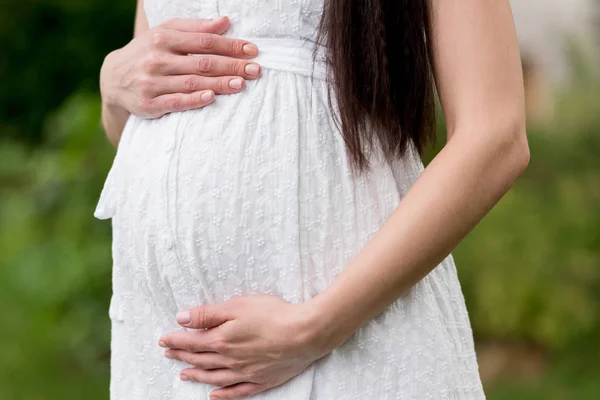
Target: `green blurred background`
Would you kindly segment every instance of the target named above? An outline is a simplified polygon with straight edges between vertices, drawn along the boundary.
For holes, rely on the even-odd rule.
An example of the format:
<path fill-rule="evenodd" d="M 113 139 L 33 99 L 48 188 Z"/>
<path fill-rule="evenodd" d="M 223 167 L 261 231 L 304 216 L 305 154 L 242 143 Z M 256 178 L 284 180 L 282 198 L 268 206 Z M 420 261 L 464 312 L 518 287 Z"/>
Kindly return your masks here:
<path fill-rule="evenodd" d="M 99 69 L 106 53 L 127 43 L 132 35 L 134 0 L 0 0 L 0 400 L 108 399 L 110 325 L 107 314 L 110 291 L 110 222 L 93 219 L 91 215 L 114 154 L 100 127 Z M 506 197 L 454 253 L 475 332 L 482 375 L 489 399 L 600 399 L 600 82 L 598 62 L 574 40 L 567 55 L 570 74 L 559 82 L 543 78 L 535 63 L 525 64 L 530 115 L 529 132 L 532 157 L 529 169 Z M 438 125 L 443 141 L 443 120 Z M 437 149 L 429 150 L 429 160 Z"/>

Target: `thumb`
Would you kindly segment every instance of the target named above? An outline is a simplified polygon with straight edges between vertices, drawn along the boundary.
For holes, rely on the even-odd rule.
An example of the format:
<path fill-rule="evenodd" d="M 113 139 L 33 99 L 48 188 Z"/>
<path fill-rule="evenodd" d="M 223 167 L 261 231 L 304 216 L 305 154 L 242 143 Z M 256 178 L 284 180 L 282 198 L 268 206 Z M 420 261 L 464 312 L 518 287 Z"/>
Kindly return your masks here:
<path fill-rule="evenodd" d="M 205 305 L 179 311 L 176 316 L 176 319 L 179 324 L 185 327 L 197 329 L 210 329 L 222 324 L 234 318 L 228 313 L 224 303 L 218 304 Z"/>
<path fill-rule="evenodd" d="M 230 27 L 230 21 L 228 17 L 224 16 L 214 19 L 187 19 L 177 18 L 167 21 L 161 25 L 162 28 L 182 31 L 196 33 L 203 33 L 222 34 Z"/>

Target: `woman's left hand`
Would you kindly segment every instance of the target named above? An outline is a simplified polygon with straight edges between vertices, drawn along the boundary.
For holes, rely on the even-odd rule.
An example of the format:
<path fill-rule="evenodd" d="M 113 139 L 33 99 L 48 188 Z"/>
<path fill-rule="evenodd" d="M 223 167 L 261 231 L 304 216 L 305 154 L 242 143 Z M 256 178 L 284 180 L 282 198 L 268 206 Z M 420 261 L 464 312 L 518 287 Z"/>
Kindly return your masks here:
<path fill-rule="evenodd" d="M 221 388 L 211 391 L 211 399 L 232 399 L 249 396 L 282 384 L 302 372 L 313 362 L 327 353 L 321 350 L 317 344 L 318 336 L 311 321 L 312 312 L 306 304 L 291 304 L 279 297 L 267 295 L 251 295 L 234 297 L 222 303 L 201 306 L 182 311 L 177 314 L 177 320 L 183 327 L 196 329 L 182 332 L 175 332 L 164 335 L 158 345 L 168 348 L 165 352 L 166 357 L 183 361 L 195 366 L 181 371 L 181 379 L 207 383 Z"/>

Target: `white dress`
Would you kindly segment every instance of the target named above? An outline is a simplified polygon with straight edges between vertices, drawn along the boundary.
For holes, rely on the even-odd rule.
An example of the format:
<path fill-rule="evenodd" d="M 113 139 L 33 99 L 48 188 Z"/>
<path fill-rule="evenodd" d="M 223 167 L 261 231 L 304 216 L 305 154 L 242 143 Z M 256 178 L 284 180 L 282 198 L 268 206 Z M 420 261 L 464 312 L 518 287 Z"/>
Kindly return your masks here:
<path fill-rule="evenodd" d="M 113 294 L 109 313 L 112 323 L 111 400 L 206 399 L 213 386 L 179 380 L 179 372 L 189 365 L 165 358 L 157 343 L 160 335 L 182 329 L 175 321 L 175 313 L 182 308 L 225 301 L 235 295 L 274 294 L 294 303 L 304 302 L 324 290 L 379 229 L 424 168 L 415 152 L 390 165 L 372 152 L 373 171 L 355 180 L 350 174 L 344 144 L 327 103 L 326 69 L 321 62 L 312 63 L 312 43 L 322 10 L 322 0 L 144 0 L 150 27 L 174 17 L 211 18 L 227 14 L 232 24 L 227 36 L 249 39 L 258 45 L 263 73 L 259 80 L 249 81 L 243 93 L 217 97 L 215 103 L 203 109 L 174 113 L 153 120 L 130 116 L 94 216 L 113 219 Z M 453 261 L 450 256 L 409 292 L 364 326 L 344 344 L 287 383 L 254 396 L 257 400 L 454 399 L 483 399 L 470 324 Z"/>

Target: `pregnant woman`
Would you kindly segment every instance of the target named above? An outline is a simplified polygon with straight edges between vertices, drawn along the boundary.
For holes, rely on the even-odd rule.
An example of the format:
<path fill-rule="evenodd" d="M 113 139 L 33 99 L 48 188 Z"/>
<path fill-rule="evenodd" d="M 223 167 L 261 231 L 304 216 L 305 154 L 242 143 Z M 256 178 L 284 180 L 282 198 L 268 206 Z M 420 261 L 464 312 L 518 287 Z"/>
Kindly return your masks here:
<path fill-rule="evenodd" d="M 499 200 L 528 165 L 529 153 L 525 132 L 523 86 L 517 42 L 508 0 L 295 0 L 139 0 L 134 40 L 107 56 L 101 72 L 104 127 L 118 150 L 95 213 L 98 218 L 113 218 L 113 294 L 109 312 L 112 322 L 111 396 L 112 400 L 253 398 L 265 400 L 444 399 L 483 399 L 471 329 L 451 251 Z M 434 130 L 434 92 L 436 88 L 447 124 L 447 144 L 425 170 L 419 156 Z"/>

